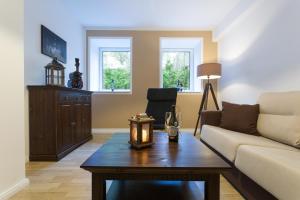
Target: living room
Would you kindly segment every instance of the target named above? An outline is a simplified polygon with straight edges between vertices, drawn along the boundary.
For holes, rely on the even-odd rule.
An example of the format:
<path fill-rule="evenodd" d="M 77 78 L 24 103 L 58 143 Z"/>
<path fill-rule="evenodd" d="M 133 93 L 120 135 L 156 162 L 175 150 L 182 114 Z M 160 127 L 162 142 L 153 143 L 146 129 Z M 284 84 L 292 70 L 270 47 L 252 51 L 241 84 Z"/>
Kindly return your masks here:
<path fill-rule="evenodd" d="M 1 57 L 3 76 L 1 83 L 2 92 L 0 153 L 2 160 L 0 169 L 0 199 L 106 199 L 106 189 L 108 199 L 137 199 L 139 194 L 137 189 L 134 198 L 124 191 L 122 197 L 117 197 L 117 182 L 108 180 L 136 180 L 140 188 L 156 195 L 154 199 L 167 199 L 183 193 L 191 195 L 180 199 L 298 199 L 300 184 L 300 172 L 299 83 L 300 66 L 299 57 L 300 36 L 299 15 L 300 2 L 296 0 L 255 0 L 143 1 L 61 0 L 27 1 L 9 0 L 1 1 L 0 23 Z M 175 101 L 180 134 L 177 142 L 161 142 L 168 139 L 167 133 L 158 141 L 160 134 L 154 129 L 152 146 L 135 151 L 128 142 L 132 128 L 128 123 L 135 123 L 152 104 L 149 88 L 176 88 Z M 74 133 L 60 152 L 55 152 L 61 143 L 54 141 L 64 120 L 70 122 L 69 130 Z M 46 86 L 47 81 L 53 80 L 46 73 L 45 66 L 63 66 L 64 74 L 56 84 L 61 86 Z M 93 171 L 95 163 L 106 166 L 117 165 L 116 173 L 96 174 L 102 170 Z M 118 157 L 110 156 L 109 144 L 119 144 L 123 156 Z M 46 47 L 51 46 L 55 43 L 59 43 L 59 57 Z M 162 180 L 158 185 L 147 182 L 144 186 L 139 180 Z M 75 71 L 81 80 L 72 86 Z M 167 131 L 164 113 L 161 133 Z M 223 125 L 226 113 L 230 117 L 229 124 Z M 130 171 L 122 170 L 122 165 L 130 160 L 130 165 L 125 168 Z M 162 93 L 154 98 L 165 96 L 170 99 L 172 95 Z M 107 162 L 94 161 L 98 156 Z M 126 187 L 137 186 L 131 181 Z M 203 74 L 212 80 L 201 79 Z M 12 77 L 14 83 L 6 87 Z M 250 120 L 246 126 L 241 120 Z M 174 153 L 178 146 L 183 150 Z M 225 112 L 227 107 L 234 114 Z M 159 156 L 156 148 L 162 149 Z M 161 194 L 158 188 L 167 191 Z M 76 120 L 81 120 L 79 128 Z M 145 174 L 135 174 L 139 170 Z M 76 144 L 72 143 L 78 135 Z M 215 74 L 219 79 L 212 79 Z M 124 145 L 119 143 L 124 138 Z M 35 109 L 42 111 L 40 115 Z M 161 108 L 164 103 L 158 103 Z"/>

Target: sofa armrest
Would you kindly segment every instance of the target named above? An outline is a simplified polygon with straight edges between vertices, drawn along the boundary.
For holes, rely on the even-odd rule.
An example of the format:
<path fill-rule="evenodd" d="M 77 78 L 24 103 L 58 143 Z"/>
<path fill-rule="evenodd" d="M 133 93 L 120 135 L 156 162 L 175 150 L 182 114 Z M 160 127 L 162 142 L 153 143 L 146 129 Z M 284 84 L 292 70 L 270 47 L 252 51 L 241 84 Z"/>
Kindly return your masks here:
<path fill-rule="evenodd" d="M 200 129 L 201 129 L 203 125 L 207 125 L 218 126 L 220 125 L 221 121 L 222 112 L 220 111 L 202 111 L 201 114 L 201 122 Z"/>

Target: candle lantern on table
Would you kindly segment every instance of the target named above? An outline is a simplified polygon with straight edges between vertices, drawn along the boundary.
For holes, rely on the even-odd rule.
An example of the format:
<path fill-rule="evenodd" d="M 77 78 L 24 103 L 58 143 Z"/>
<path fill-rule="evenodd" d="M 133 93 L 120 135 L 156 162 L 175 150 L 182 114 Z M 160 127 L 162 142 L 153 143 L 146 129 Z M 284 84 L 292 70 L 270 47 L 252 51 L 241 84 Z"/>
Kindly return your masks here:
<path fill-rule="evenodd" d="M 130 140 L 129 142 L 133 148 L 139 149 L 147 147 L 150 147 L 153 143 L 153 123 L 155 120 L 151 117 L 144 117 L 146 116 L 141 117 L 138 115 L 129 119 L 130 123 Z"/>

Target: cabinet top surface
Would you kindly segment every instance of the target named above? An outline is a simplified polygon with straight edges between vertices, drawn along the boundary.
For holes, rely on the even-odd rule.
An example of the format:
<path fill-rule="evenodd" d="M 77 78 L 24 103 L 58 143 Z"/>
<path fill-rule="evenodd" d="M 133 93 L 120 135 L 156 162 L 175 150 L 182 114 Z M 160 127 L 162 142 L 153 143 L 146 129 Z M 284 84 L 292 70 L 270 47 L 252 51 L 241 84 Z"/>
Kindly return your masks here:
<path fill-rule="evenodd" d="M 85 90 L 73 88 L 64 87 L 60 86 L 46 85 L 29 85 L 26 87 L 30 90 L 35 89 L 42 89 L 57 90 L 71 91 L 78 92 L 92 93 L 92 91 Z"/>

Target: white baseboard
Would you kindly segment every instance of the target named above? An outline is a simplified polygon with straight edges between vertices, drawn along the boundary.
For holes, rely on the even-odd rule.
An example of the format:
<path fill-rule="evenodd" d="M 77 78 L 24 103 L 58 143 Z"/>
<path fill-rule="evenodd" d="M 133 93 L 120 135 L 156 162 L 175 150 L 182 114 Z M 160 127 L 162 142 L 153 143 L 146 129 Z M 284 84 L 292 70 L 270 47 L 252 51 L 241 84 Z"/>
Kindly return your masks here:
<path fill-rule="evenodd" d="M 93 128 L 92 130 L 92 134 L 111 134 L 119 132 L 128 132 L 129 130 L 129 128 Z"/>
<path fill-rule="evenodd" d="M 1 193 L 0 194 L 0 200 L 6 200 L 13 196 L 14 195 L 25 187 L 29 184 L 29 179 L 25 178 L 23 179 L 13 186 L 7 190 Z"/>
<path fill-rule="evenodd" d="M 29 155 L 25 155 L 25 164 L 29 162 Z"/>
<path fill-rule="evenodd" d="M 95 128 L 93 129 L 92 130 L 92 134 L 96 135 L 99 134 L 111 134 L 119 132 L 120 133 L 124 133 L 129 132 L 129 128 Z M 179 130 L 183 131 L 181 132 L 193 133 L 195 129 L 193 128 L 184 128 Z M 199 129 L 198 128 L 197 133 L 199 133 Z"/>
<path fill-rule="evenodd" d="M 190 133 L 194 133 L 195 129 L 196 128 L 182 128 L 184 129 L 179 129 L 183 132 Z M 197 129 L 197 133 L 201 130 Z"/>

